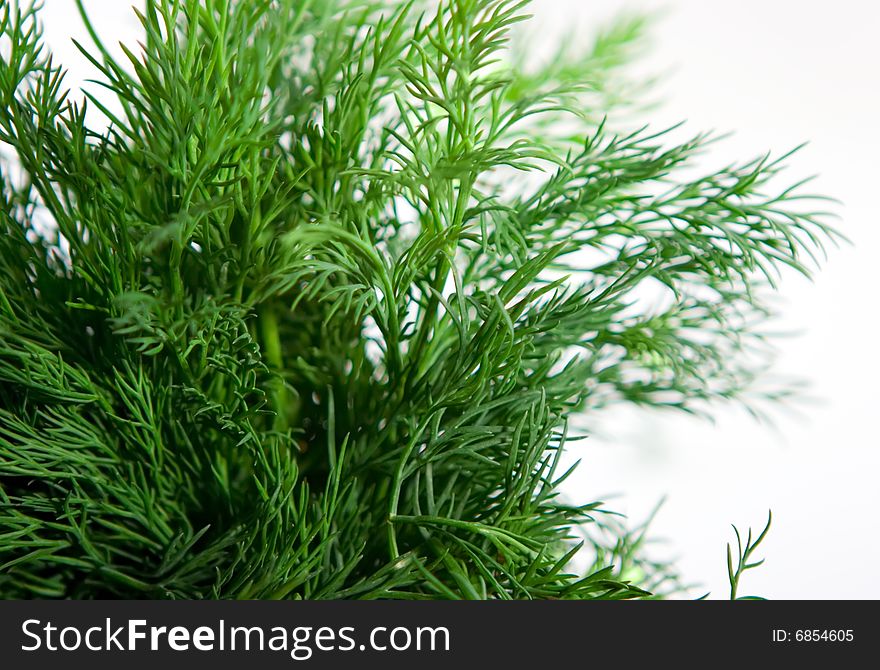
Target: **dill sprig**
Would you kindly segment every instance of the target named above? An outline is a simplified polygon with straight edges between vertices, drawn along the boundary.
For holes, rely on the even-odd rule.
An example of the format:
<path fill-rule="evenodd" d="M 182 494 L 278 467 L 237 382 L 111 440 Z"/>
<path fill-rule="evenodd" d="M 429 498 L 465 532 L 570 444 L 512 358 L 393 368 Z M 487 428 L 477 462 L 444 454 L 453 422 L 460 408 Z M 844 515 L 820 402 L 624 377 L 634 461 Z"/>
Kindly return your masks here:
<path fill-rule="evenodd" d="M 0 142 L 3 148 L 0 251 L 0 594 L 6 597 L 331 598 L 634 598 L 661 592 L 668 568 L 641 556 L 642 536 L 609 521 L 602 503 L 570 504 L 559 496 L 569 418 L 618 401 L 697 412 L 707 400 L 741 398 L 754 377 L 766 308 L 760 297 L 785 265 L 807 275 L 826 242 L 835 238 L 816 199 L 776 179 L 789 156 L 766 156 L 702 174 L 694 158 L 712 139 L 702 134 L 678 143 L 668 131 L 612 128 L 615 71 L 642 23 L 625 21 L 600 35 L 592 48 L 536 70 L 509 47 L 511 29 L 526 18 L 524 1 L 452 0 L 437 3 L 280 0 L 148 0 L 139 16 L 144 38 L 116 61 L 78 2 L 94 44 L 81 46 L 102 89 L 75 101 L 41 36 L 37 4 L 0 2 Z M 670 297 L 663 308 L 639 308 L 638 292 L 660 284 Z M 574 568 L 585 552 L 591 569 Z"/>

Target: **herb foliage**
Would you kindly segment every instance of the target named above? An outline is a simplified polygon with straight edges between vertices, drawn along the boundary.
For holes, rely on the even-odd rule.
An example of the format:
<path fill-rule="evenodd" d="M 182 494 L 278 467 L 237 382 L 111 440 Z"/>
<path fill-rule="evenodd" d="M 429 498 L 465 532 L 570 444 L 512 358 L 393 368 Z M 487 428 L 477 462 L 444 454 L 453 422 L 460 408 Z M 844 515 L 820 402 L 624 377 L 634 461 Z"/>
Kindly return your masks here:
<path fill-rule="evenodd" d="M 0 144 L 3 156 L 0 231 L 0 594 L 6 597 L 328 598 L 634 598 L 663 592 L 667 568 L 643 558 L 640 533 L 627 533 L 598 503 L 572 504 L 560 499 L 562 449 L 573 447 L 568 420 L 616 402 L 700 412 L 707 401 L 741 398 L 752 382 L 765 304 L 760 295 L 785 265 L 806 274 L 833 233 L 799 184 L 775 184 L 786 158 L 768 156 L 700 174 L 693 159 L 712 139 L 704 135 L 674 142 L 666 131 L 612 129 L 616 71 L 644 26 L 625 19 L 597 37 L 592 48 L 534 68 L 509 48 L 511 30 L 527 17 L 524 1 L 448 0 L 438 4 L 288 0 L 148 0 L 139 14 L 144 38 L 116 61 L 81 7 L 95 44 L 82 46 L 101 85 L 81 101 L 67 94 L 63 73 L 42 42 L 36 4 L 0 2 Z M 649 286 L 663 286 L 670 300 L 661 309 L 641 308 L 634 298 Z M 587 571 L 572 568 L 579 550 L 592 558 Z M 732 579 L 748 567 L 748 546 Z"/>

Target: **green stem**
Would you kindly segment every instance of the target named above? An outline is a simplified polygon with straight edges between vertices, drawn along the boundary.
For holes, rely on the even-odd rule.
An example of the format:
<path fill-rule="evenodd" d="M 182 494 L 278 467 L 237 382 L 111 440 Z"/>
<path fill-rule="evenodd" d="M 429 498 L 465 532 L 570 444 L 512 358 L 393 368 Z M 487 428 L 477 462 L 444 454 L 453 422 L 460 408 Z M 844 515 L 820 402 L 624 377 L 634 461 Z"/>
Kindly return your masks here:
<path fill-rule="evenodd" d="M 277 372 L 283 370 L 282 350 L 277 316 L 273 304 L 267 303 L 261 307 L 259 319 L 264 355 L 269 366 Z M 276 414 L 273 427 L 277 431 L 285 431 L 289 426 L 288 416 L 290 407 L 288 393 L 282 379 L 279 377 L 273 380 L 271 396 L 272 404 Z"/>

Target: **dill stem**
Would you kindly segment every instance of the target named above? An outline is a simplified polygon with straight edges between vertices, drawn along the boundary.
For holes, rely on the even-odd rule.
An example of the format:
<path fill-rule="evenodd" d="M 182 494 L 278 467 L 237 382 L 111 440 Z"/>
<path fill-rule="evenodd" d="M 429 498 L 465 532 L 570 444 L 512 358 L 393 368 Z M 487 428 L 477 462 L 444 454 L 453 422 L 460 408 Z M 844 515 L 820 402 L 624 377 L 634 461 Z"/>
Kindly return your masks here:
<path fill-rule="evenodd" d="M 273 303 L 266 303 L 260 309 L 259 320 L 262 343 L 267 363 L 277 372 L 283 370 L 283 359 L 277 314 Z M 276 414 L 273 428 L 282 431 L 288 427 L 288 394 L 282 379 L 278 377 L 273 381 L 271 393 L 272 406 Z"/>

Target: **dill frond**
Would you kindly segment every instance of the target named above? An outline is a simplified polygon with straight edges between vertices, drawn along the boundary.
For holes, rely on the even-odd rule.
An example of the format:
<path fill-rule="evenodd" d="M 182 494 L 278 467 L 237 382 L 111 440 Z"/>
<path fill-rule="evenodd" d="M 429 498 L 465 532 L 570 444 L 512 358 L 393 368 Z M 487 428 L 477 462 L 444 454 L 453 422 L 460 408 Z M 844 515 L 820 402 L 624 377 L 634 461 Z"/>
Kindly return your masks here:
<path fill-rule="evenodd" d="M 694 177 L 695 157 L 712 139 L 702 134 L 678 143 L 666 131 L 614 129 L 610 79 L 642 27 L 636 22 L 605 31 L 590 50 L 529 73 L 509 47 L 511 29 L 526 18 L 526 3 L 507 0 L 450 0 L 437 3 L 276 0 L 148 0 L 139 16 L 144 38 L 117 63 L 90 22 L 93 46 L 82 46 L 105 93 L 74 101 L 40 33 L 37 5 L 0 1 L 0 147 L 0 592 L 4 597 L 521 599 L 646 597 L 664 581 L 665 566 L 639 558 L 641 539 L 610 523 L 601 503 L 570 505 L 558 496 L 570 417 L 620 401 L 697 412 L 708 401 L 740 398 L 754 377 L 766 307 L 760 296 L 786 266 L 808 275 L 833 233 L 817 199 L 777 179 L 789 155 L 760 157 Z M 601 525 L 619 535 L 610 548 L 586 539 L 592 569 L 574 570 L 578 531 Z M 639 290 L 660 284 L 671 298 L 661 311 L 633 308 Z M 109 118 L 107 129 L 91 128 L 91 109 Z M 748 542 L 731 583 L 750 565 Z"/>

